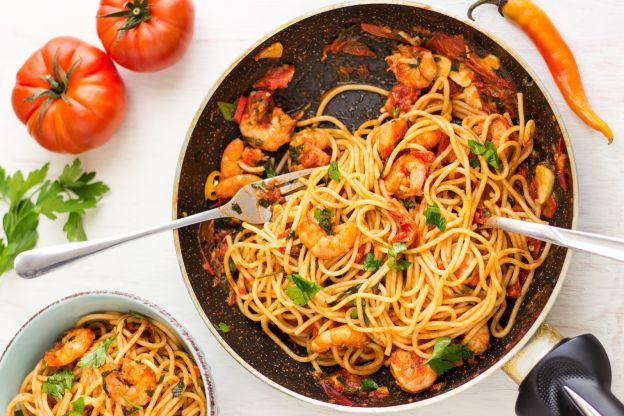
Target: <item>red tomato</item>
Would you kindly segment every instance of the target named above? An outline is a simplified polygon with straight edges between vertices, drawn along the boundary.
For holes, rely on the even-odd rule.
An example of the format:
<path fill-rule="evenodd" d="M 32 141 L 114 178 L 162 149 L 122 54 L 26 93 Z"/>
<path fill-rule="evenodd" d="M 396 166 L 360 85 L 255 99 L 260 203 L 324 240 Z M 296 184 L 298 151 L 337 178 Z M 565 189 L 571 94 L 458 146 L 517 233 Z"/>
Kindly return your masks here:
<path fill-rule="evenodd" d="M 151 72 L 160 70 L 170 66 L 179 60 L 185 53 L 190 43 L 194 28 L 194 7 L 191 0 L 101 0 L 97 15 L 97 29 L 98 35 L 105 49 L 117 63 L 131 70 L 141 72 Z"/>
<path fill-rule="evenodd" d="M 126 104 L 124 84 L 110 58 L 102 51 L 78 39 L 70 37 L 59 37 L 51 40 L 31 56 L 18 71 L 12 95 L 12 102 L 14 110 L 19 119 L 26 125 L 30 134 L 44 147 L 52 151 L 64 153 L 80 153 L 99 146 L 107 142 L 123 120 L 125 114 Z"/>

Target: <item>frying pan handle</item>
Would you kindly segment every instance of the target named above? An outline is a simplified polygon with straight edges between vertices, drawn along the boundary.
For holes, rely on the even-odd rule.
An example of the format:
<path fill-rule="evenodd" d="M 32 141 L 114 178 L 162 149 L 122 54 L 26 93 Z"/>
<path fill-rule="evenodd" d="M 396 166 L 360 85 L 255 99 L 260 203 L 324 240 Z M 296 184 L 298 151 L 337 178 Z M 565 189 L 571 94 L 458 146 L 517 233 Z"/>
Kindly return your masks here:
<path fill-rule="evenodd" d="M 610 392 L 611 380 L 611 366 L 605 350 L 596 337 L 588 334 L 564 339 L 549 325 L 544 323 L 525 348 L 504 367 L 505 371 L 516 381 L 520 383 L 519 394 L 516 404 L 516 414 L 520 416 L 531 415 L 589 415 L 593 416 L 608 415 L 624 415 L 624 405 Z"/>

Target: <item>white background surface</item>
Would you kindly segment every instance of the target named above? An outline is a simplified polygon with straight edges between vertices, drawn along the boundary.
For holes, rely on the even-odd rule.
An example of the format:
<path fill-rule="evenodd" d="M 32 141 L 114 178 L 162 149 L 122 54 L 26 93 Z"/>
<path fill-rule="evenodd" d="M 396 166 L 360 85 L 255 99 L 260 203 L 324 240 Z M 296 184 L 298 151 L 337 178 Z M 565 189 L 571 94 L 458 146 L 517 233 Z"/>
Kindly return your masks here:
<path fill-rule="evenodd" d="M 196 0 L 196 24 L 194 40 L 185 58 L 171 69 L 151 74 L 139 74 L 120 69 L 127 86 L 128 104 L 127 119 L 111 142 L 104 147 L 81 156 L 84 165 L 112 187 L 97 211 L 89 215 L 85 224 L 90 237 L 101 237 L 170 219 L 172 186 L 179 151 L 191 119 L 207 91 L 229 63 L 259 38 L 290 19 L 329 4 L 333 0 Z M 618 0 L 539 0 L 576 53 L 589 97 L 598 113 L 610 123 L 617 140 L 609 147 L 599 134 L 589 129 L 567 108 L 537 51 L 522 33 L 498 15 L 494 7 L 485 6 L 477 12 L 479 24 L 501 38 L 530 64 L 547 86 L 562 113 L 574 147 L 580 182 L 580 229 L 623 236 L 622 208 L 624 204 L 624 45 L 624 3 Z M 181 279 L 170 234 L 163 234 L 106 252 L 36 280 L 26 281 L 9 272 L 0 278 L 0 351 L 24 322 L 40 308 L 68 294 L 93 289 L 113 289 L 134 293 L 160 304 L 182 322 L 198 340 L 212 366 L 221 413 L 225 415 L 314 415 L 331 413 L 297 401 L 264 385 L 229 357 L 210 334 L 197 313 Z M 2 49 L 0 73 L 0 164 L 9 171 L 34 169 L 49 161 L 54 175 L 73 157 L 50 153 L 36 145 L 14 115 L 9 101 L 16 71 L 32 52 L 56 35 L 73 35 L 100 47 L 95 28 L 96 0 L 32 0 L 28 2 L 4 1 L 1 29 Z M 567 336 L 591 332 L 602 341 L 612 360 L 614 376 L 613 391 L 624 399 L 624 271 L 617 263 L 579 253 L 573 259 L 568 278 L 548 320 Z M 516 396 L 516 386 L 500 371 L 477 386 L 438 404 L 413 412 L 420 415 L 475 414 L 512 415 Z M 65 242 L 61 224 L 42 219 L 40 245 Z M 463 17 L 470 0 L 429 1 L 433 6 Z"/>

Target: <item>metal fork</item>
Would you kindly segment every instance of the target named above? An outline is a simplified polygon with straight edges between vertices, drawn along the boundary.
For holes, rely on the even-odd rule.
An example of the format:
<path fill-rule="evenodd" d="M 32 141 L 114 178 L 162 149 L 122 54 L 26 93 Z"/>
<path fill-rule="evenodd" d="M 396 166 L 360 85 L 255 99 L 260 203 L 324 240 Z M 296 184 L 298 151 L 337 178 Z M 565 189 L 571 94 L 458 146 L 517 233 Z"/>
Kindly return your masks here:
<path fill-rule="evenodd" d="M 285 174 L 253 183 L 244 187 L 227 203 L 219 207 L 175 220 L 164 224 L 149 228 L 116 236 L 86 241 L 33 249 L 22 253 L 17 256 L 14 263 L 14 268 L 18 275 L 24 278 L 35 278 L 61 266 L 121 244 L 160 232 L 172 230 L 210 220 L 227 217 L 236 218 L 249 223 L 258 224 L 268 222 L 271 218 L 271 211 L 258 203 L 257 191 L 272 186 L 279 189 L 282 196 L 288 200 L 293 193 L 305 185 L 298 179 L 309 175 L 315 168 Z"/>

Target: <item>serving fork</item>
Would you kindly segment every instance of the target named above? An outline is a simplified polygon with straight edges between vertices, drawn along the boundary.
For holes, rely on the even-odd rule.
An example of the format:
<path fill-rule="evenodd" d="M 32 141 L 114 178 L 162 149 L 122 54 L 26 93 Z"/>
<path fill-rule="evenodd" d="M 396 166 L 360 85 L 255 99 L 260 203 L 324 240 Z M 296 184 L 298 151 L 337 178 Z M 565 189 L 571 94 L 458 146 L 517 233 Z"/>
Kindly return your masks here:
<path fill-rule="evenodd" d="M 227 203 L 219 207 L 174 220 L 160 225 L 141 230 L 110 237 L 33 249 L 19 254 L 15 259 L 14 268 L 18 275 L 24 278 L 36 278 L 63 265 L 119 245 L 154 234 L 221 218 L 236 218 L 252 224 L 259 224 L 268 222 L 272 215 L 271 210 L 258 203 L 259 197 L 259 192 L 268 188 L 279 189 L 280 193 L 287 201 L 293 193 L 305 186 L 299 179 L 309 175 L 315 168 L 288 173 L 259 181 L 245 186 Z"/>

